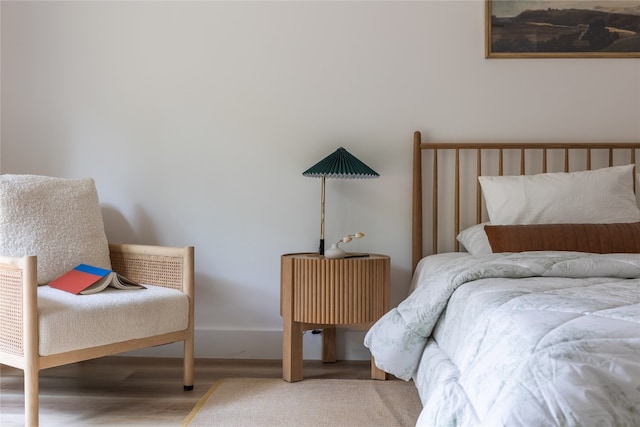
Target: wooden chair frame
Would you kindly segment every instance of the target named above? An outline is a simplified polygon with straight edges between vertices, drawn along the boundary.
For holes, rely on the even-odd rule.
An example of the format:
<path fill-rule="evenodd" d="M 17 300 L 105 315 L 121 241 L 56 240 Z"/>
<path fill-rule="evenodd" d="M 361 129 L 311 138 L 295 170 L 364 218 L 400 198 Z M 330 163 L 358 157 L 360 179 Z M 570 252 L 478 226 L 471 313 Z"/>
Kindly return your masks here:
<path fill-rule="evenodd" d="M 188 326 L 185 330 L 132 340 L 45 356 L 40 356 L 38 350 L 39 338 L 37 292 L 37 260 L 36 256 L 14 257 L 0 256 L 0 312 L 2 327 L 0 334 L 0 363 L 24 370 L 25 410 L 25 426 L 38 426 L 39 420 L 39 370 L 158 345 L 184 341 L 183 378 L 185 391 L 193 388 L 194 364 L 194 247 L 181 248 L 111 243 L 109 247 L 113 270 L 141 283 L 149 283 L 181 291 L 189 297 Z"/>

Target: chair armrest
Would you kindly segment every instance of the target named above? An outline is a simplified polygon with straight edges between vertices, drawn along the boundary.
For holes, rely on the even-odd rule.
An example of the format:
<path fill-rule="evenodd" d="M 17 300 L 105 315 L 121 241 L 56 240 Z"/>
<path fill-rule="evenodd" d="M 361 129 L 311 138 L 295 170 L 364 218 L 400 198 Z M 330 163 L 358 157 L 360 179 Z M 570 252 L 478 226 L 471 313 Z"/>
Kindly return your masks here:
<path fill-rule="evenodd" d="M 145 284 L 150 284 L 180 290 L 191 298 L 194 291 L 194 250 L 193 246 L 183 247 L 172 247 L 128 244 L 110 243 L 109 247 L 112 266 L 113 270 L 132 280 Z"/>
<path fill-rule="evenodd" d="M 35 256 L 14 257 L 0 256 L 0 352 L 7 356 L 12 355 L 21 357 L 29 351 L 29 347 L 37 344 L 37 260 Z"/>
<path fill-rule="evenodd" d="M 180 247 L 171 247 L 110 243 L 109 248 L 113 270 L 134 281 L 166 287 L 182 291 L 189 299 L 189 306 L 188 337 L 185 341 L 185 385 L 193 385 L 193 345 L 194 323 L 194 246 Z"/>

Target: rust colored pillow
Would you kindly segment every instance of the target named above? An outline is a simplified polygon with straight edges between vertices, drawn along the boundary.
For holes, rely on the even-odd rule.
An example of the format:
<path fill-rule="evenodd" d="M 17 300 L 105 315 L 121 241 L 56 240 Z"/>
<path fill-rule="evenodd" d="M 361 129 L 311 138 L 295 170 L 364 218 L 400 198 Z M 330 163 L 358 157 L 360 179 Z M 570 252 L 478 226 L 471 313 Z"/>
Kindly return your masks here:
<path fill-rule="evenodd" d="M 507 252 L 540 251 L 544 250 L 555 251 L 569 251 L 599 253 L 640 253 L 640 222 L 634 223 L 588 224 L 543 224 L 521 225 L 485 225 L 485 231 L 494 253 Z"/>

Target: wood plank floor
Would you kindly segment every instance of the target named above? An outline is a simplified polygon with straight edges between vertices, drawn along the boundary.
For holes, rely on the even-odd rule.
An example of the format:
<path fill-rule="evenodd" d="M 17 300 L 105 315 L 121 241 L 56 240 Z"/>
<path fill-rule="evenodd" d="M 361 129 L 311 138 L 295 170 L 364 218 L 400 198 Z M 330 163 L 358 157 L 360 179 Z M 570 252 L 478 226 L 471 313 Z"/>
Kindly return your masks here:
<path fill-rule="evenodd" d="M 40 374 L 40 426 L 45 427 L 90 426 L 179 426 L 200 398 L 217 379 L 236 377 L 281 378 L 282 374 L 281 360 L 233 360 L 197 359 L 195 363 L 195 383 L 193 391 L 183 391 L 181 359 L 112 356 L 44 370 Z M 22 370 L 0 365 L 0 427 L 24 426 L 24 399 Z M 365 361 L 342 361 L 324 364 L 320 361 L 304 361 L 304 378 L 368 379 L 370 374 L 370 363 Z"/>

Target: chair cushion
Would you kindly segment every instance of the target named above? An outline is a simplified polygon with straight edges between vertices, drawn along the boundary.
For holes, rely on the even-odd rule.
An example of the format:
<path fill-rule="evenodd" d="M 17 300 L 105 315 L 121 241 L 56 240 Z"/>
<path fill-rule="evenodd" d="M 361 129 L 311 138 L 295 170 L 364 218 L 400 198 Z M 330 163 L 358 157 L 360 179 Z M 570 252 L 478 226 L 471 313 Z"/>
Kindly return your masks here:
<path fill-rule="evenodd" d="M 136 290 L 120 290 L 109 288 L 99 293 L 88 295 L 76 295 L 47 286 L 38 287 L 39 337 L 39 355 L 44 356 L 75 350 L 110 344 L 172 332 L 185 330 L 188 326 L 189 312 L 189 298 L 178 290 L 145 284 L 146 289 Z"/>
<path fill-rule="evenodd" d="M 45 284 L 82 263 L 88 264 L 111 270 L 108 245 L 97 193 L 93 179 L 69 179 L 30 175 L 6 175 L 0 175 L 0 254 L 10 256 L 20 256 L 37 255 L 38 284 Z"/>

